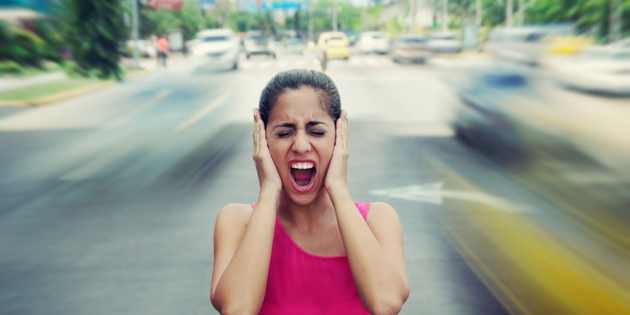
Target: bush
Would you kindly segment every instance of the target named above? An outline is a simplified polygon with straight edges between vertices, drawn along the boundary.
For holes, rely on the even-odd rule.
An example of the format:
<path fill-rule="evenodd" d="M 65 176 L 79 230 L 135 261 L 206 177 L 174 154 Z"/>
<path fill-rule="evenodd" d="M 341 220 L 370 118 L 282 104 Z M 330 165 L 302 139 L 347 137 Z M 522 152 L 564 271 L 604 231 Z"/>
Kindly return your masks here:
<path fill-rule="evenodd" d="M 8 74 L 15 75 L 19 74 L 22 72 L 22 68 L 18 63 L 8 60 L 10 61 L 6 61 L 0 62 L 0 75 Z"/>
<path fill-rule="evenodd" d="M 39 19 L 33 21 L 33 25 L 36 33 L 42 39 L 44 43 L 43 56 L 44 59 L 50 60 L 58 63 L 63 61 L 61 56 L 60 51 L 63 45 L 63 40 L 60 34 L 51 24 L 43 20 Z"/>
<path fill-rule="evenodd" d="M 7 59 L 12 60 L 22 65 L 28 65 L 36 67 L 40 67 L 44 55 L 45 47 L 44 41 L 38 36 L 31 32 L 21 29 L 14 29 L 9 40 Z"/>

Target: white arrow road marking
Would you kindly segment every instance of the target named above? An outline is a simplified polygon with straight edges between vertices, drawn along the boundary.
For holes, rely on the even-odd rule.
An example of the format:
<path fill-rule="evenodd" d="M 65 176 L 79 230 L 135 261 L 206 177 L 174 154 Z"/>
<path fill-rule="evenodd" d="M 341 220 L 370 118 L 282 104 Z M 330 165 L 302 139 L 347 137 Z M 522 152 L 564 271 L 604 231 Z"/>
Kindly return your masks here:
<path fill-rule="evenodd" d="M 369 193 L 373 195 L 384 196 L 401 199 L 441 205 L 443 204 L 443 198 L 450 198 L 463 200 L 480 203 L 509 212 L 524 212 L 524 210 L 519 209 L 506 200 L 502 198 L 489 195 L 478 192 L 443 190 L 442 188 L 444 184 L 441 182 L 427 184 L 415 185 L 385 189 L 373 190 Z"/>

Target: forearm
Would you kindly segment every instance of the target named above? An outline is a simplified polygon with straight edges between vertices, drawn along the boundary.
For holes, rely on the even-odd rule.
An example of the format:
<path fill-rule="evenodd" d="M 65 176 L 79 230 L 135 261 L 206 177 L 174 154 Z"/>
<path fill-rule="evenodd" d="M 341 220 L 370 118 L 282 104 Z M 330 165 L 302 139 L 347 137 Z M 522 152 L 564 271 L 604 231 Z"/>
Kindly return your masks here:
<path fill-rule="evenodd" d="M 261 191 L 258 201 L 249 221 L 239 245 L 229 264 L 218 282 L 216 290 L 212 298 L 213 305 L 223 314 L 240 313 L 258 313 L 263 301 L 266 288 L 275 224 L 277 201 L 279 192 L 269 191 L 265 192 Z"/>
<path fill-rule="evenodd" d="M 335 208 L 340 231 L 347 255 L 353 277 L 363 304 L 370 313 L 397 313 L 406 299 L 406 285 L 402 276 L 383 250 L 374 235 L 356 207 L 345 185 L 340 185 L 327 191 Z"/>

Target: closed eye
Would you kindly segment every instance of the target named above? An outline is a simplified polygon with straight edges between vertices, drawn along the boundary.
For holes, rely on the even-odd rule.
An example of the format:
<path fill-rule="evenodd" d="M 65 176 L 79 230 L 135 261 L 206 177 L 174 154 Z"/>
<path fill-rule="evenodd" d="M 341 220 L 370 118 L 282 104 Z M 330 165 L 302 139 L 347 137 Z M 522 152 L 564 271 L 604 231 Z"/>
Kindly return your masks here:
<path fill-rule="evenodd" d="M 293 131 L 291 130 L 289 131 L 281 131 L 276 133 L 276 136 L 280 138 L 283 138 L 291 135 L 292 133 L 293 135 Z"/>
<path fill-rule="evenodd" d="M 323 136 L 327 133 L 325 131 L 317 130 L 312 130 L 308 132 L 311 134 L 317 136 Z"/>

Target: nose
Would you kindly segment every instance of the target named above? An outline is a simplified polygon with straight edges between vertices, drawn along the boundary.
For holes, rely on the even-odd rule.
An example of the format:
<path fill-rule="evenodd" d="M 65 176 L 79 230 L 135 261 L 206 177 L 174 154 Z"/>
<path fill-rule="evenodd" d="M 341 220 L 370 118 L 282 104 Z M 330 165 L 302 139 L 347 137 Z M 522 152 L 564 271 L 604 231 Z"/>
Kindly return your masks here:
<path fill-rule="evenodd" d="M 311 145 L 309 140 L 307 136 L 304 132 L 298 132 L 295 138 L 294 139 L 294 144 L 293 142 L 292 150 L 296 153 L 301 154 L 309 152 L 311 149 Z"/>

